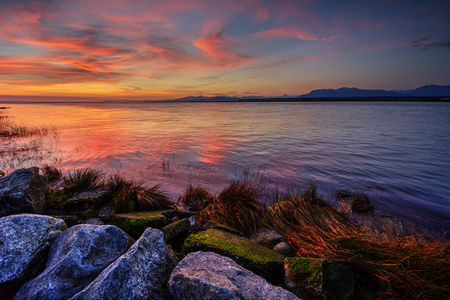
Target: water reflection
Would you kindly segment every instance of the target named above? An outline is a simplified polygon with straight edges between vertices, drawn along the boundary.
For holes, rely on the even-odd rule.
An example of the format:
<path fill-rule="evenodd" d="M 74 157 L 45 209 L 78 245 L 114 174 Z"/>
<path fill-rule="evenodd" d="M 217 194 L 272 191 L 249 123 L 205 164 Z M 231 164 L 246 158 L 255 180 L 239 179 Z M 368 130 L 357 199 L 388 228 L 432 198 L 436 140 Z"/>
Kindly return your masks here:
<path fill-rule="evenodd" d="M 450 108 L 447 104 L 431 103 L 148 103 L 111 104 L 48 104 L 44 105 L 18 104 L 11 105 L 10 114 L 26 124 L 38 126 L 52 124 L 57 128 L 59 134 L 50 157 L 41 159 L 42 163 L 57 161 L 57 166 L 69 170 L 87 167 L 100 168 L 109 173 L 121 172 L 152 185 L 159 183 L 174 197 L 189 184 L 202 185 L 214 192 L 219 191 L 234 178 L 253 177 L 270 187 L 275 186 L 282 188 L 316 179 L 323 194 L 331 189 L 382 186 L 386 191 L 375 195 L 379 207 L 393 213 L 408 212 L 413 218 L 437 223 L 448 227 L 450 192 L 450 158 L 447 153 L 450 148 Z"/>

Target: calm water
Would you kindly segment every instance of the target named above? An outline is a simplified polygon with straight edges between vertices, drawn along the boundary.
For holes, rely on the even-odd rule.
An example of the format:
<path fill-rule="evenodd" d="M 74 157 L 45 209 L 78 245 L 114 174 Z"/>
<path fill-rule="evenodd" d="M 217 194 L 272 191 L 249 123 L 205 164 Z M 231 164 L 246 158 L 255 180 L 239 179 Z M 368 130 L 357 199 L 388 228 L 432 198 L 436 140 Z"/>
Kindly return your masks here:
<path fill-rule="evenodd" d="M 445 103 L 345 103 L 169 103 L 83 104 L 10 104 L 9 115 L 28 125 L 54 125 L 58 131 L 58 137 L 49 137 L 41 144 L 44 154 L 36 155 L 36 161 L 12 161 L 4 157 L 0 168 L 9 172 L 14 168 L 46 163 L 55 164 L 65 170 L 87 167 L 101 168 L 107 173 L 120 172 L 151 185 L 159 183 L 173 198 L 190 184 L 206 186 L 211 192 L 218 192 L 233 179 L 250 178 L 266 186 L 283 188 L 295 184 L 305 185 L 310 180 L 316 181 L 322 194 L 329 195 L 331 189 L 346 188 L 367 188 L 378 208 L 387 213 L 404 216 L 433 228 L 449 230 L 450 207 L 450 105 Z"/>

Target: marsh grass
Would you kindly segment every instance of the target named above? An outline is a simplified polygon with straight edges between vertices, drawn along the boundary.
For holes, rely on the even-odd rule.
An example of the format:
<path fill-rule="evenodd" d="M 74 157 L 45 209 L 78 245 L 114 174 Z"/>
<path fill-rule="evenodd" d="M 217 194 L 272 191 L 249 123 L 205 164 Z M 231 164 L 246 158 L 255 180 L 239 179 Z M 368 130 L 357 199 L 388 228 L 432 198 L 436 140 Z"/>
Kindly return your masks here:
<path fill-rule="evenodd" d="M 191 184 L 185 191 L 185 192 L 176 199 L 176 203 L 185 207 L 192 211 L 197 211 L 202 210 L 208 206 L 213 200 L 212 195 L 205 189 L 199 186 L 194 188 Z"/>
<path fill-rule="evenodd" d="M 118 174 L 115 174 L 110 176 L 105 185 L 106 189 L 110 192 L 113 200 L 114 209 L 117 213 L 137 211 L 147 210 L 164 209 L 173 207 L 173 204 L 169 200 L 158 184 L 148 189 L 144 188 L 141 183 L 137 183 Z"/>
<path fill-rule="evenodd" d="M 355 275 L 358 289 L 358 297 L 365 298 L 434 299 L 441 299 L 448 295 L 450 278 L 449 271 L 450 251 L 448 242 L 435 240 L 428 243 L 423 237 L 416 235 L 409 235 L 414 232 L 406 230 L 400 222 L 390 218 L 380 218 L 373 215 L 360 216 L 359 225 L 350 222 L 348 210 L 339 210 L 327 205 L 325 200 L 317 194 L 317 188 L 313 183 L 303 192 L 296 190 L 280 195 L 278 200 L 266 210 L 265 219 L 267 225 L 278 230 L 295 249 L 297 256 L 324 258 L 338 262 L 352 269 Z"/>
<path fill-rule="evenodd" d="M 200 222 L 205 223 L 208 219 L 231 227 L 247 235 L 250 235 L 260 229 L 263 212 L 263 207 L 258 200 L 259 191 L 247 181 L 234 181 L 219 194 L 205 210 L 201 211 L 199 218 Z"/>
<path fill-rule="evenodd" d="M 73 194 L 82 192 L 87 190 L 96 188 L 102 185 L 104 175 L 101 171 L 93 169 L 87 168 L 76 170 L 68 173 L 67 177 L 64 178 L 64 190 L 68 192 L 73 195 Z"/>
<path fill-rule="evenodd" d="M 29 137 L 32 136 L 45 136 L 51 133 L 56 134 L 56 129 L 51 126 L 26 126 L 14 121 L 6 114 L 2 113 L 0 120 L 0 137 L 5 138 Z"/>
<path fill-rule="evenodd" d="M 50 184 L 54 183 L 60 179 L 62 178 L 62 171 L 57 168 L 56 166 L 53 166 L 46 164 L 41 168 L 41 170 L 43 174 L 47 179 Z"/>

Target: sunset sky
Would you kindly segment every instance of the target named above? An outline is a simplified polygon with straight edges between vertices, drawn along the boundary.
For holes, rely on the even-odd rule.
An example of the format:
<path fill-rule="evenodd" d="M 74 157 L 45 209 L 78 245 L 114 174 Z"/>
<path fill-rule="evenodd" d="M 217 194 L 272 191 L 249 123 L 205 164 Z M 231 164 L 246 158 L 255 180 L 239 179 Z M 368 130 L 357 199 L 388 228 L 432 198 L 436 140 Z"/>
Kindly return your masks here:
<path fill-rule="evenodd" d="M 450 85 L 450 0 L 413 1 L 409 0 L 387 1 L 229 0 L 186 0 L 182 1 L 162 0 L 46 0 L 36 1 L 14 0 L 0 0 L 0 96 L 0 100 L 24 98 L 18 96 L 31 96 L 35 99 L 74 97 L 82 99 L 173 99 L 191 95 L 272 96 L 305 94 L 314 89 L 325 88 L 354 87 L 370 89 L 412 89 L 428 84 Z"/>

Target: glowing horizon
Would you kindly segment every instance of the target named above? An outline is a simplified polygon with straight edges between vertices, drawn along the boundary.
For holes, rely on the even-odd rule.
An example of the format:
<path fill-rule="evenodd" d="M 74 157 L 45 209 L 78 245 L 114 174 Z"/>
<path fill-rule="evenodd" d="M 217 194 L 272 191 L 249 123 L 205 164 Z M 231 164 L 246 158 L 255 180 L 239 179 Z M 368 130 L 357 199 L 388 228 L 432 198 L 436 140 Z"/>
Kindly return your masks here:
<path fill-rule="evenodd" d="M 267 0 L 215 1 L 190 0 L 186 1 L 133 1 L 131 6 L 129 1 L 67 1 L 2 0 L 0 6 L 0 94 L 12 97 L 48 97 L 52 98 L 153 100 L 174 99 L 192 95 L 265 96 L 298 95 L 322 88 L 356 87 L 370 89 L 406 90 L 429 84 L 450 84 L 450 68 L 444 62 L 450 61 L 450 20 L 450 3 L 443 1 L 395 1 L 378 1 L 374 3 L 355 1 L 274 1 Z"/>

